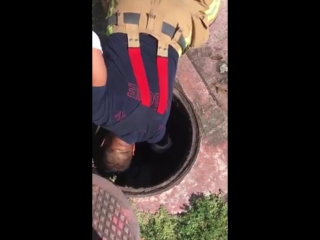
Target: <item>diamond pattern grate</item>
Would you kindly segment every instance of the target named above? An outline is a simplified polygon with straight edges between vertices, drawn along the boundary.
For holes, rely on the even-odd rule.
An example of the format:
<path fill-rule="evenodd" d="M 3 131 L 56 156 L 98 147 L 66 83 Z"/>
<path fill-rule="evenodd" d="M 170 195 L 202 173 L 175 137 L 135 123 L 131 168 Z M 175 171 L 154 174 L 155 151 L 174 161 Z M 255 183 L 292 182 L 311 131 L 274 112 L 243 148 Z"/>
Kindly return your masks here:
<path fill-rule="evenodd" d="M 133 240 L 132 234 L 131 234 L 128 221 L 125 216 L 122 212 L 122 209 L 118 202 L 107 192 L 103 189 L 93 184 L 92 187 L 92 215 L 93 219 L 92 226 L 95 229 L 102 240 Z"/>

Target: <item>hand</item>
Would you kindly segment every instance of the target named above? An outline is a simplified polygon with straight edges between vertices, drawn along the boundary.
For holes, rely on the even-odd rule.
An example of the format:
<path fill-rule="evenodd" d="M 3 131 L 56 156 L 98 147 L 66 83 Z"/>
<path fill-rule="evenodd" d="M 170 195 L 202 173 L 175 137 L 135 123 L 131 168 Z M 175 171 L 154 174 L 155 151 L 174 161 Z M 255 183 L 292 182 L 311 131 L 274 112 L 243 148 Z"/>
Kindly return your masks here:
<path fill-rule="evenodd" d="M 172 141 L 168 135 L 167 140 L 165 144 L 158 144 L 160 143 L 153 144 L 151 145 L 151 149 L 155 152 L 161 154 L 168 151 L 172 146 Z"/>

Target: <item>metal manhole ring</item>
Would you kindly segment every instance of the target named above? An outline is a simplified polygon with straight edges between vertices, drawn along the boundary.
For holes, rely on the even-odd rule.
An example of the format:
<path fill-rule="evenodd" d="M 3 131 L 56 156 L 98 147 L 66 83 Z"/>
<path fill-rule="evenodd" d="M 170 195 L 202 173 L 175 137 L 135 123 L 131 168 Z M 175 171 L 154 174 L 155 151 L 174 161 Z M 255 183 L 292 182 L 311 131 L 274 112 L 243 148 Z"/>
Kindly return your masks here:
<path fill-rule="evenodd" d="M 109 181 L 95 174 L 92 174 L 93 181 L 92 184 L 92 228 L 95 230 L 102 240 L 140 240 L 140 232 L 138 222 L 129 202 L 123 193 L 114 185 Z"/>

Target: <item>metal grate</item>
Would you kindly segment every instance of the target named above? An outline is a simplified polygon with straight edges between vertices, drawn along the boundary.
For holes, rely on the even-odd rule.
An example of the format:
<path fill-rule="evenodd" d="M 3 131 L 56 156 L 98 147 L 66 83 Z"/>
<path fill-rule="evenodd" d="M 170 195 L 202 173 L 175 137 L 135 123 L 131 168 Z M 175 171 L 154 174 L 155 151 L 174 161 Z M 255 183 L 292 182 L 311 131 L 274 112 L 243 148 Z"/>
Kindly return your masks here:
<path fill-rule="evenodd" d="M 127 219 L 123 213 L 123 210 L 118 202 L 107 192 L 103 189 L 93 184 L 92 187 L 92 213 L 93 219 L 92 226 L 96 231 L 102 240 L 134 240 L 130 231 L 129 224 Z"/>

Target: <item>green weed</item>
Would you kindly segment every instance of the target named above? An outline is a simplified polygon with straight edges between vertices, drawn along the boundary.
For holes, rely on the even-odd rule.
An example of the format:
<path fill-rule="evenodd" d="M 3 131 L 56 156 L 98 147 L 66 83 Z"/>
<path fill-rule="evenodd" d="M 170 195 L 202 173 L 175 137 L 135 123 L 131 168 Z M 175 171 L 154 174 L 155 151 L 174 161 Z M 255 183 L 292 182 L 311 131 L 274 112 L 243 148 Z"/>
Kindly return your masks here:
<path fill-rule="evenodd" d="M 208 196 L 200 195 L 194 195 L 192 200 L 190 202 L 190 207 L 185 207 L 186 212 L 178 215 L 170 215 L 162 205 L 156 214 L 141 212 L 137 212 L 139 222 L 142 236 L 146 240 L 223 240 L 227 240 L 228 236 L 228 204 L 221 199 L 220 195 L 212 194 Z"/>

